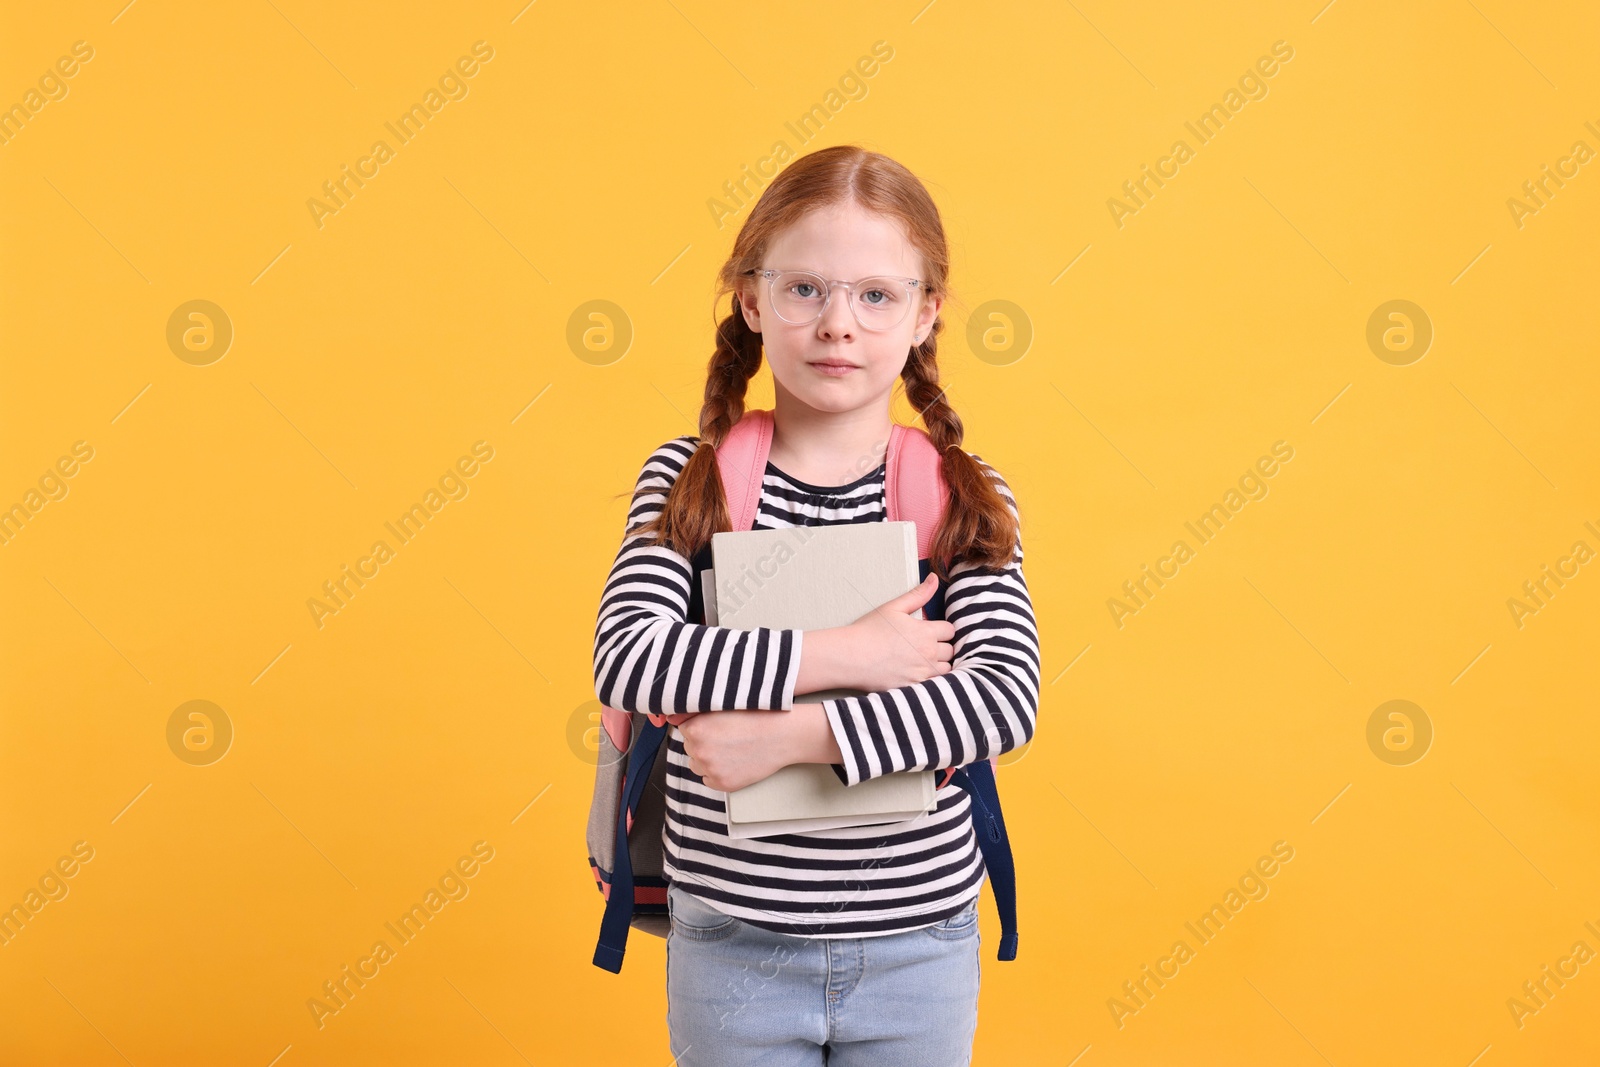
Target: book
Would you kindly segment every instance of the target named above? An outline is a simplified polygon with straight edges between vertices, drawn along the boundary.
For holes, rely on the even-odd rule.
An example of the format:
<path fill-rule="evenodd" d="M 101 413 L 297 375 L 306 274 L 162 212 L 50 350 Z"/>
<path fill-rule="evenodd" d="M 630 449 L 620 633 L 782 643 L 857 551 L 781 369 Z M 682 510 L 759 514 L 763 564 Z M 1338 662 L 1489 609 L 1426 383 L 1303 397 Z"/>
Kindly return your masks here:
<path fill-rule="evenodd" d="M 920 583 L 915 522 L 895 521 L 715 533 L 712 538 L 713 567 L 702 575 L 707 624 L 741 629 L 768 628 L 814 630 L 847 625 Z M 754 784 L 725 794 L 729 837 L 762 837 L 824 829 L 894 823 L 934 810 L 935 771 L 890 772 L 846 787 L 827 764 L 792 764 Z M 866 694 L 863 690 L 835 689 L 795 695 L 796 704 Z"/>

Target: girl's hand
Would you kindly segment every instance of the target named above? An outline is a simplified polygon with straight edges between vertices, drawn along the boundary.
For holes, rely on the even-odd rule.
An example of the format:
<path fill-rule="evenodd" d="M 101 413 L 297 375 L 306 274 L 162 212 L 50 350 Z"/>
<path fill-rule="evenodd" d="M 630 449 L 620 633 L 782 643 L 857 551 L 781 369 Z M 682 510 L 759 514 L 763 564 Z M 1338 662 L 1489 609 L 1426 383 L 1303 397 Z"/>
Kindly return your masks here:
<path fill-rule="evenodd" d="M 700 712 L 673 717 L 685 720 L 676 724 L 683 741 L 690 770 L 701 777 L 708 788 L 729 792 L 757 783 L 796 760 L 784 728 L 792 723 L 790 712 L 732 710 Z"/>
<path fill-rule="evenodd" d="M 931 573 L 920 585 L 868 613 L 845 628 L 851 665 L 849 686 L 872 692 L 883 691 L 921 682 L 952 670 L 954 625 L 948 621 L 919 619 L 916 614 L 937 590 L 938 576 Z"/>

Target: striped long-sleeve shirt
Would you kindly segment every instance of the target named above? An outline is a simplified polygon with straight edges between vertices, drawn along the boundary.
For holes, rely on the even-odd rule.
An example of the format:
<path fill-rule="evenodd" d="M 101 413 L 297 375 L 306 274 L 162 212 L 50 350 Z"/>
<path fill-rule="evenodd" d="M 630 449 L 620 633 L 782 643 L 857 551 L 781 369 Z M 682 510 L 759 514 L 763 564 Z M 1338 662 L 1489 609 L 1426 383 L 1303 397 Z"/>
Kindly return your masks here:
<path fill-rule="evenodd" d="M 969 794 L 952 783 L 937 790 L 935 810 L 901 822 L 752 839 L 727 836 L 724 792 L 709 789 L 690 768 L 676 727 L 668 731 L 664 875 L 731 916 L 773 931 L 815 937 L 874 936 L 927 926 L 956 914 L 978 895 L 987 874 L 971 823 Z M 699 439 L 687 434 L 666 442 L 647 459 L 636 483 L 623 541 L 605 584 L 595 632 L 594 667 L 597 697 L 609 707 L 661 714 L 722 710 L 792 709 L 805 631 L 763 628 L 743 630 L 689 623 L 691 562 L 667 547 L 650 545 L 634 531 L 657 513 Z M 1040 664 L 1035 619 L 1023 574 L 1020 538 L 1008 567 L 998 571 L 964 563 L 953 568 L 945 591 L 945 619 L 954 625 L 952 670 L 917 684 L 822 702 L 844 760 L 833 769 L 848 786 L 886 773 L 962 766 L 1021 747 L 1033 737 L 1038 704 Z M 798 481 L 767 463 L 754 529 L 885 521 L 885 466 L 842 486 L 820 487 Z M 1016 516 L 1015 500 L 1001 476 L 973 454 Z"/>

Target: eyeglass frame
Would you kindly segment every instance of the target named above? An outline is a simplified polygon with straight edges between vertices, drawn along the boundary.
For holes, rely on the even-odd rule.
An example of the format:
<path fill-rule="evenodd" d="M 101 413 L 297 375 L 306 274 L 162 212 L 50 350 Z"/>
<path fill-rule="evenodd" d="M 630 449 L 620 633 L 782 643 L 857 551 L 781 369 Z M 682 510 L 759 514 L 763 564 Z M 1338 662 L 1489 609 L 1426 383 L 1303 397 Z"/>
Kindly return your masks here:
<path fill-rule="evenodd" d="M 875 332 L 887 332 L 904 324 L 904 318 L 890 327 L 870 327 L 861 320 L 854 303 L 854 287 L 864 281 L 884 279 L 905 282 L 913 292 L 921 291 L 925 298 L 932 292 L 927 282 L 918 278 L 888 275 L 873 275 L 847 283 L 841 280 L 829 280 L 816 272 L 797 268 L 780 270 L 772 268 L 751 268 L 741 272 L 745 276 L 759 276 L 767 280 L 774 313 L 784 323 L 790 325 L 810 325 L 820 320 L 829 307 L 835 286 L 845 288 L 847 295 L 847 304 L 856 322 L 863 329 Z M 814 318 L 802 323 L 791 322 L 776 311 L 776 303 L 772 289 L 776 276 L 786 273 L 807 274 L 822 281 L 825 288 L 823 304 Z"/>

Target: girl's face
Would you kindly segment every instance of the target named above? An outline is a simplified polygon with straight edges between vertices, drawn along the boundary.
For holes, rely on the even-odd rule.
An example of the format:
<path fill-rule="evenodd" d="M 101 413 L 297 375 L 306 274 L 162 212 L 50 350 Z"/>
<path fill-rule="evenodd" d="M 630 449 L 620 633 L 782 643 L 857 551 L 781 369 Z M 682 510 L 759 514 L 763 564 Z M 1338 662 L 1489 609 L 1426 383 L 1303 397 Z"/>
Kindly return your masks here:
<path fill-rule="evenodd" d="M 846 291 L 835 287 L 824 314 L 807 325 L 796 325 L 779 318 L 773 310 L 771 289 L 765 277 L 745 278 L 740 303 L 750 328 L 762 335 L 763 352 L 773 373 L 777 394 L 821 412 L 842 413 L 873 407 L 887 408 L 889 398 L 909 356 L 914 337 L 926 338 L 942 304 L 942 296 L 927 297 L 920 288 L 910 294 L 911 305 L 899 325 L 883 331 L 864 329 L 853 314 Z M 853 283 L 861 279 L 888 276 L 926 279 L 921 255 L 911 245 L 898 221 L 868 212 L 852 201 L 811 212 L 773 239 L 760 266 L 777 270 L 807 270 L 831 281 Z M 883 299 L 868 294 L 867 301 Z"/>

